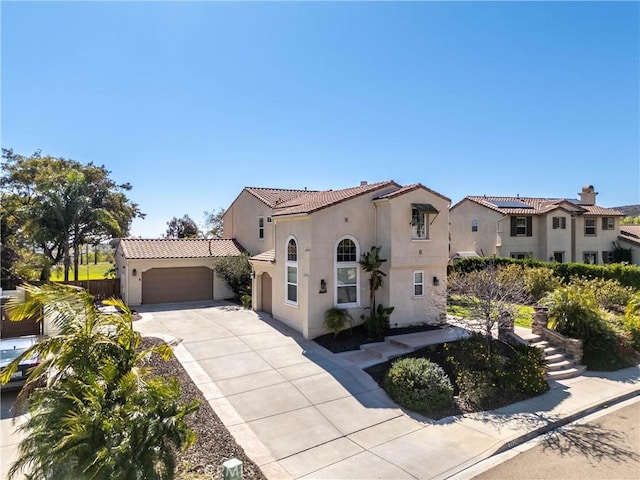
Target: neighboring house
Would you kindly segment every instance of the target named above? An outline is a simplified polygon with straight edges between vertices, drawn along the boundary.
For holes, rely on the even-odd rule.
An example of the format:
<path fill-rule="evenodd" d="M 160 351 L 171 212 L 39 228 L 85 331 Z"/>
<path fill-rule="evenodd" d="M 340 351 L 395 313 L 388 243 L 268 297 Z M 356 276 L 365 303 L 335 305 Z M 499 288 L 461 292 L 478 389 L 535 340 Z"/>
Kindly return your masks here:
<path fill-rule="evenodd" d="M 121 280 L 121 297 L 128 306 L 135 306 L 145 304 L 205 300 L 214 300 L 232 298 L 233 294 L 223 281 L 216 276 L 214 270 L 216 258 L 238 256 L 245 250 L 237 241 L 222 239 L 145 239 L 123 238 L 114 241 L 116 271 Z"/>
<path fill-rule="evenodd" d="M 356 323 L 361 323 L 361 315 L 368 315 L 369 299 L 368 275 L 359 266 L 361 255 L 375 246 L 381 246 L 380 256 L 388 260 L 381 267 L 387 275 L 376 297 L 376 303 L 396 307 L 390 318 L 392 327 L 423 323 L 437 324 L 445 321 L 445 285 L 448 256 L 448 210 L 452 200 L 419 184 L 402 186 L 392 181 L 387 181 L 339 190 L 320 191 L 292 190 L 246 187 L 224 214 L 224 238 L 238 240 L 252 255 L 250 260 L 254 270 L 252 288 L 254 309 L 271 313 L 274 317 L 302 333 L 305 338 L 313 338 L 326 332 L 323 326 L 324 312 L 335 306 L 348 309 Z"/>
<path fill-rule="evenodd" d="M 452 259 L 469 255 L 471 251 L 480 256 L 494 256 L 520 258 L 530 257 L 547 261 L 592 263 L 596 264 L 611 263 L 613 256 L 613 243 L 619 239 L 621 212 L 596 205 L 596 193 L 592 185 L 583 186 L 579 199 L 514 197 L 467 196 L 450 208 L 450 234 L 451 238 L 450 255 Z"/>
<path fill-rule="evenodd" d="M 620 234 L 618 238 L 618 245 L 622 248 L 631 249 L 632 263 L 640 266 L 640 225 L 620 225 Z"/>

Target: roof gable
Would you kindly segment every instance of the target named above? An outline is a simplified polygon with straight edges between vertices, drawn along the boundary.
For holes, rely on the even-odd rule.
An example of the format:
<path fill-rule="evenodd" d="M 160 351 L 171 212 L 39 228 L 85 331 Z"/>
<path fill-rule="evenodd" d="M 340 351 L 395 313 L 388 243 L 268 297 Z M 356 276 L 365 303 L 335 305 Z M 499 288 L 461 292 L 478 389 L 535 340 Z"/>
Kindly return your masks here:
<path fill-rule="evenodd" d="M 389 199 L 397 197 L 420 189 L 435 195 L 451 203 L 451 199 L 435 191 L 430 189 L 419 183 L 403 186 L 391 192 L 386 193 L 374 199 L 375 200 Z"/>
<path fill-rule="evenodd" d="M 235 240 L 229 239 L 146 239 L 124 238 L 119 240 L 124 255 L 127 260 L 136 259 L 166 259 L 189 258 L 203 258 L 237 256 L 244 252 L 244 248 Z"/>

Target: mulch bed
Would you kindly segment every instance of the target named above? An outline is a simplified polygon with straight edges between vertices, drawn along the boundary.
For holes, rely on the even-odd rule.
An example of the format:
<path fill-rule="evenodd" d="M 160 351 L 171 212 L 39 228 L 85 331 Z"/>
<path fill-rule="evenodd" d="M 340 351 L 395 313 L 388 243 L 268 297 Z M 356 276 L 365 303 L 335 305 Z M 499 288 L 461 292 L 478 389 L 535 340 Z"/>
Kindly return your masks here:
<path fill-rule="evenodd" d="M 446 359 L 447 355 L 441 343 L 424 347 L 406 355 L 363 369 L 384 389 L 384 377 L 394 361 L 400 358 L 410 357 L 419 358 L 426 358 L 439 365 L 444 369 L 454 385 L 454 404 L 449 408 L 430 412 L 429 418 L 436 420 L 451 416 L 496 409 L 531 397 L 521 394 L 502 395 L 494 404 L 481 408 L 466 401 L 458 395 L 455 379 Z M 381 338 L 371 338 L 362 324 L 351 329 L 341 332 L 337 336 L 332 333 L 315 338 L 315 342 L 335 353 L 357 350 L 364 344 L 383 341 L 385 337 L 403 334 L 437 330 L 444 327 L 424 325 L 391 329 Z"/>
<path fill-rule="evenodd" d="M 160 357 L 154 357 L 151 366 L 153 374 L 167 378 L 175 377 L 180 381 L 182 394 L 185 404 L 197 399 L 201 403 L 198 410 L 187 418 L 187 422 L 190 427 L 197 435 L 196 443 L 184 452 L 178 454 L 176 478 L 189 479 L 222 479 L 222 464 L 233 457 L 243 461 L 243 471 L 245 479 L 267 480 L 259 468 L 245 453 L 216 414 L 192 380 L 179 361 L 174 357 L 167 361 L 163 361 Z M 145 337 L 142 341 L 141 348 L 147 348 L 161 341 L 156 338 Z"/>

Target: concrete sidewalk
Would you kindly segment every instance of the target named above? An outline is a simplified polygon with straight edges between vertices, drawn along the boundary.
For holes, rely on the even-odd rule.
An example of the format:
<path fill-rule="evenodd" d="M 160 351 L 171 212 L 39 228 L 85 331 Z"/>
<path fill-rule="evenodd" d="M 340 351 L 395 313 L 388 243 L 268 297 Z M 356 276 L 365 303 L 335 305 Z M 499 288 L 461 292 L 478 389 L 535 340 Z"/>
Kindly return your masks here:
<path fill-rule="evenodd" d="M 589 373 L 577 378 L 552 382 L 550 391 L 538 397 L 493 411 L 446 418 L 438 422 L 403 410 L 388 398 L 373 380 L 349 359 L 332 353 L 268 317 L 261 318 L 254 312 L 231 307 L 217 306 L 178 312 L 161 311 L 144 313 L 137 327 L 145 333 L 180 337 L 184 340 L 176 350 L 176 355 L 199 386 L 218 415 L 250 457 L 270 479 L 306 478 L 341 479 L 387 478 L 444 479 L 458 473 L 490 456 L 607 405 L 640 394 L 640 367 L 605 373 Z"/>
<path fill-rule="evenodd" d="M 550 391 L 536 398 L 493 411 L 446 418 L 436 421 L 404 411 L 387 397 L 374 380 L 350 359 L 330 352 L 269 317 L 224 302 L 150 306 L 140 310 L 143 318 L 135 323 L 135 328 L 144 334 L 182 340 L 175 353 L 217 414 L 249 456 L 269 479 L 313 478 L 318 479 L 444 479 L 456 474 L 494 454 L 602 407 L 640 394 L 640 366 L 607 373 L 592 372 L 577 378 L 553 382 Z M 18 440 L 8 422 L 12 419 L 2 419 L 2 475 L 9 468 Z M 409 344 L 429 342 L 428 338 L 404 339 Z M 431 339 L 445 334 L 436 332 Z"/>

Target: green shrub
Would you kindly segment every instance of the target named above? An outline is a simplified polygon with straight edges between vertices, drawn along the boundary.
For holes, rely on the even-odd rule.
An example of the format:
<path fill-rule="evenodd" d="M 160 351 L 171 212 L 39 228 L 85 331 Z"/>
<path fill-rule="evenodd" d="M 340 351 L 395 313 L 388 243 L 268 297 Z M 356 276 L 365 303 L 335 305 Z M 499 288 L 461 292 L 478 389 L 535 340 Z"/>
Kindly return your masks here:
<path fill-rule="evenodd" d="M 538 348 L 520 344 L 512 344 L 513 353 L 506 365 L 505 369 L 499 372 L 500 384 L 506 390 L 526 394 L 539 394 L 545 392 L 549 387 L 545 379 L 546 368 L 544 354 L 542 350 Z"/>
<path fill-rule="evenodd" d="M 535 268 L 525 269 L 524 273 L 525 277 L 525 285 L 528 293 L 534 301 L 538 301 L 540 299 L 546 294 L 553 291 L 561 285 L 561 280 L 554 274 L 553 269 L 546 267 L 533 267 Z"/>
<path fill-rule="evenodd" d="M 442 367 L 424 358 L 404 358 L 394 362 L 386 375 L 384 382 L 385 390 L 390 397 L 400 405 L 412 411 L 427 414 L 432 411 L 448 407 L 452 404 L 454 389 Z"/>
<path fill-rule="evenodd" d="M 594 300 L 600 307 L 605 309 L 619 312 L 623 312 L 635 293 L 633 288 L 624 286 L 616 280 L 599 278 L 589 279 L 582 277 L 576 277 L 571 280 L 570 285 L 579 290 L 582 296 L 588 296 Z"/>
<path fill-rule="evenodd" d="M 249 294 L 243 294 L 240 299 L 243 307 L 247 309 L 251 309 L 252 305 L 252 296 Z"/>
<path fill-rule="evenodd" d="M 629 286 L 637 290 L 640 283 L 640 266 L 621 263 L 616 263 L 608 265 L 596 265 L 581 263 L 569 263 L 549 262 L 533 259 L 515 259 L 504 257 L 471 257 L 454 260 L 453 270 L 464 273 L 483 269 L 490 265 L 498 266 L 516 264 L 531 268 L 536 267 L 542 267 L 551 268 L 556 276 L 563 282 L 568 282 L 574 277 L 600 278 L 616 280 L 625 286 Z"/>
<path fill-rule="evenodd" d="M 638 352 L 640 352 L 640 294 L 636 294 L 630 300 L 625 311 L 623 323 L 623 329 L 628 335 L 633 348 Z"/>
<path fill-rule="evenodd" d="M 458 374 L 456 381 L 461 396 L 468 402 L 481 408 L 490 407 L 494 406 L 499 398 L 501 393 L 496 378 L 495 372 L 487 370 L 474 370 L 470 371 L 463 371 Z"/>
<path fill-rule="evenodd" d="M 361 318 L 365 320 L 364 324 L 368 334 L 373 338 L 381 338 L 390 328 L 389 316 L 393 311 L 395 307 L 385 307 L 381 304 L 378 304 L 376 312 L 371 312 L 370 317 L 361 316 Z"/>
<path fill-rule="evenodd" d="M 336 337 L 340 332 L 348 327 L 351 328 L 353 325 L 353 320 L 348 310 L 342 308 L 334 307 L 327 310 L 324 315 L 324 320 L 323 324 L 326 330 L 333 332 Z"/>
<path fill-rule="evenodd" d="M 501 396 L 512 397 L 524 394 L 529 395 L 542 393 L 548 389 L 548 385 L 544 377 L 545 373 L 544 355 L 539 349 L 522 345 L 509 345 L 498 341 L 490 353 L 484 335 L 474 334 L 465 339 L 446 344 L 447 360 L 454 373 L 460 397 L 465 401 L 482 408 L 491 407 L 500 401 Z"/>

